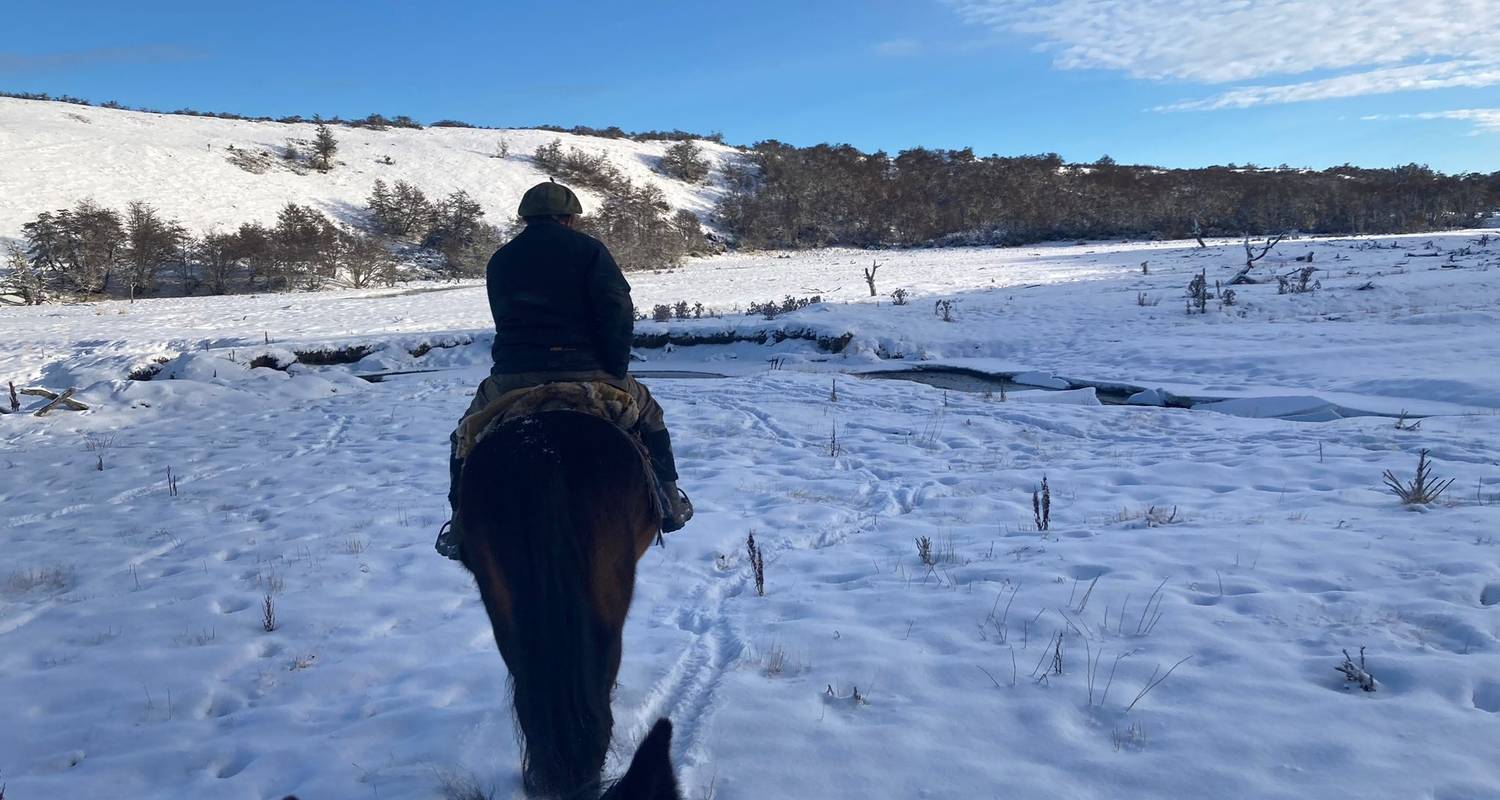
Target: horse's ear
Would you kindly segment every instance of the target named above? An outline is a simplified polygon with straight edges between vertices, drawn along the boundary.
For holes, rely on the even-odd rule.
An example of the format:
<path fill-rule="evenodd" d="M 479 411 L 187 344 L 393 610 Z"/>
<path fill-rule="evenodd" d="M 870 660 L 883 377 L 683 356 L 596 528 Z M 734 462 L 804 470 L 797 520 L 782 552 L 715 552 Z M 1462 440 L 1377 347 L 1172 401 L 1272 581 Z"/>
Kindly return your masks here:
<path fill-rule="evenodd" d="M 657 721 L 638 749 L 625 775 L 605 793 L 603 800 L 682 800 L 670 759 L 672 724 L 668 719 L 664 718 Z"/>

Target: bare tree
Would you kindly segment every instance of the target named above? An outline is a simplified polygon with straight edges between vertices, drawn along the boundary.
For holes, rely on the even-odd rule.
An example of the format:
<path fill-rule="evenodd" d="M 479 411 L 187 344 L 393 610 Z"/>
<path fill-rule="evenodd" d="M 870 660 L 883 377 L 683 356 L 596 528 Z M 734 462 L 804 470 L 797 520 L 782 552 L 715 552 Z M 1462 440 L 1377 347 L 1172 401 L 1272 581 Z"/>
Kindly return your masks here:
<path fill-rule="evenodd" d="M 1277 244 L 1284 239 L 1286 234 L 1282 233 L 1268 239 L 1265 245 L 1260 250 L 1257 254 L 1248 234 L 1244 238 L 1243 243 L 1246 254 L 1246 265 L 1229 281 L 1230 285 L 1252 284 L 1257 281 L 1248 277 L 1257 262 L 1266 256 Z"/>
<path fill-rule="evenodd" d="M 864 269 L 863 274 L 869 290 L 870 296 L 873 297 L 877 296 L 876 279 L 876 273 L 880 265 L 876 262 L 872 261 L 872 267 Z"/>
<path fill-rule="evenodd" d="M 226 294 L 230 292 L 240 266 L 236 251 L 237 235 L 210 231 L 194 244 L 194 256 L 201 269 L 203 285 L 210 294 Z"/>
<path fill-rule="evenodd" d="M 338 267 L 353 288 L 366 288 L 378 282 L 387 285 L 393 284 L 396 276 L 395 263 L 389 252 L 376 239 L 341 230 L 337 233 L 334 245 L 338 260 Z"/>

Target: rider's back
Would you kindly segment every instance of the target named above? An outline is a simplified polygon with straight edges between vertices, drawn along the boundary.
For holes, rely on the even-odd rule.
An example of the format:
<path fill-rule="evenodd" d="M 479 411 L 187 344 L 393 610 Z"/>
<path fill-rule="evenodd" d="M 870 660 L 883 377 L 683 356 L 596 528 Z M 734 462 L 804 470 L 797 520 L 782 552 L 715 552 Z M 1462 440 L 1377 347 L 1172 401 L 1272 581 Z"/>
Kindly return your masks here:
<path fill-rule="evenodd" d="M 494 255 L 487 266 L 488 299 L 497 328 L 493 351 L 495 373 L 563 372 L 601 370 L 623 377 L 628 365 L 634 313 L 627 283 L 607 249 L 593 238 L 553 221 L 532 223 Z"/>

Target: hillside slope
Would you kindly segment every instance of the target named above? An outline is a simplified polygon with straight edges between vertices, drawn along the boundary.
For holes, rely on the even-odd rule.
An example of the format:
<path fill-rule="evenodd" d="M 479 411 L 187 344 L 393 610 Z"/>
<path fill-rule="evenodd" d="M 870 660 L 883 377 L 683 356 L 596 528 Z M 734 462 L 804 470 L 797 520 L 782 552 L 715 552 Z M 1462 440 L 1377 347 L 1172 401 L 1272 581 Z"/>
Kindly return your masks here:
<path fill-rule="evenodd" d="M 316 126 L 171 115 L 0 97 L 0 239 L 20 237 L 22 225 L 40 212 L 65 207 L 86 198 L 119 210 L 132 200 L 148 201 L 195 232 L 231 228 L 248 221 L 270 222 L 285 202 L 310 205 L 346 223 L 354 219 L 376 179 L 409 181 L 434 197 L 462 189 L 483 205 L 491 222 L 506 218 L 525 188 L 547 177 L 530 160 L 535 148 L 556 139 L 590 153 L 604 153 L 631 181 L 657 183 L 673 206 L 706 215 L 718 196 L 712 185 L 694 186 L 657 174 L 651 169 L 670 143 L 606 139 L 546 131 L 447 128 L 373 130 L 334 126 L 339 148 L 332 172 L 292 171 L 279 156 L 289 140 L 312 140 Z M 705 155 L 718 166 L 734 149 L 702 140 Z M 586 207 L 599 200 L 598 195 L 582 189 Z M 509 157 L 495 157 L 504 142 Z M 243 160 L 258 174 L 231 161 Z"/>

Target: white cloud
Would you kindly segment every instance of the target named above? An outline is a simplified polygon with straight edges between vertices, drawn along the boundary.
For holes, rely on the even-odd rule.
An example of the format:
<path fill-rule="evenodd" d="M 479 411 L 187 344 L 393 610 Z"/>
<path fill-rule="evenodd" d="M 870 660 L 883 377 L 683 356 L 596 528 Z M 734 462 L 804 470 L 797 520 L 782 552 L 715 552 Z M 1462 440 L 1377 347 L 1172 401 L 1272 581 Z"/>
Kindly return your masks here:
<path fill-rule="evenodd" d="M 1431 64 L 1379 68 L 1335 77 L 1290 84 L 1249 86 L 1230 90 L 1208 98 L 1177 103 L 1156 108 L 1161 111 L 1213 110 L 1321 100 L 1398 92 L 1465 87 L 1480 87 L 1500 84 L 1500 62 L 1450 61 Z"/>
<path fill-rule="evenodd" d="M 1474 126 L 1470 133 L 1476 135 L 1487 133 L 1500 133 L 1500 108 L 1478 108 L 1476 109 L 1460 109 L 1445 111 L 1390 115 L 1386 114 L 1378 114 L 1361 117 L 1362 121 L 1382 121 L 1394 119 L 1444 120 L 1454 120 L 1472 122 Z"/>
<path fill-rule="evenodd" d="M 1500 0 L 946 0 L 966 19 L 995 29 L 1036 38 L 1039 48 L 1052 53 L 1058 68 L 1115 70 L 1136 78 L 1211 84 L 1256 81 L 1264 83 L 1227 90 L 1215 96 L 1166 106 L 1162 110 L 1209 110 L 1459 86 L 1470 87 L 1500 84 Z M 1298 81 L 1296 77 L 1330 72 L 1343 74 Z"/>

